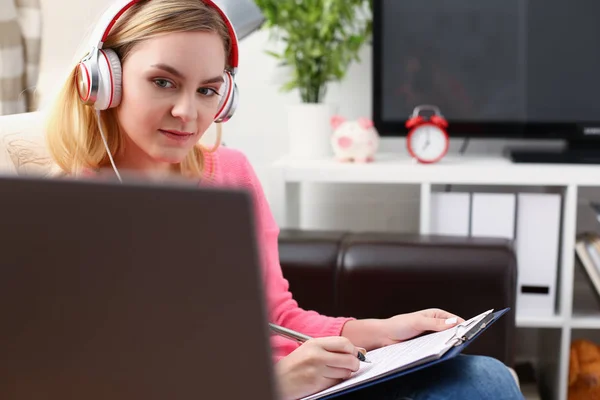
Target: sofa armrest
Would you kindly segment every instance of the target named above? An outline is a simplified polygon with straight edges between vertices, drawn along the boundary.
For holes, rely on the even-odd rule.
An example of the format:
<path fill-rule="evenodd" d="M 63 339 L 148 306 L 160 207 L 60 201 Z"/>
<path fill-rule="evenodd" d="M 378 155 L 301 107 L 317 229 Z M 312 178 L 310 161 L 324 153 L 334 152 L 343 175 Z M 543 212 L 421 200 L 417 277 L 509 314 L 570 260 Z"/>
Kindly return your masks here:
<path fill-rule="evenodd" d="M 302 308 L 317 311 L 322 314 L 334 316 L 336 312 L 335 307 L 335 277 L 340 255 L 340 248 L 345 232 L 332 232 L 289 230 L 282 230 L 279 237 L 279 244 L 280 262 L 282 266 L 284 276 L 288 281 L 294 298 Z"/>

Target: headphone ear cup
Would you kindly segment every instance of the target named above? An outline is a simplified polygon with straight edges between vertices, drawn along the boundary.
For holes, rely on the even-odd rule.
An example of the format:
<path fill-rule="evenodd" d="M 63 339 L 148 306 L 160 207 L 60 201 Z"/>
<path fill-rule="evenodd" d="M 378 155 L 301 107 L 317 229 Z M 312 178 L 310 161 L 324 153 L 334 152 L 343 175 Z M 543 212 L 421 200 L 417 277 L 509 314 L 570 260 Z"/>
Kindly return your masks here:
<path fill-rule="evenodd" d="M 214 122 L 220 123 L 228 121 L 233 115 L 237 106 L 238 97 L 239 97 L 237 85 L 236 85 L 232 75 L 229 71 L 225 71 L 224 76 L 224 88 L 221 101 L 218 106 L 218 110 L 214 118 Z"/>
<path fill-rule="evenodd" d="M 120 104 L 122 92 L 122 70 L 120 61 L 118 56 L 112 49 L 104 49 L 99 51 L 98 62 L 99 81 L 97 98 L 95 104 L 95 108 L 99 110 L 104 110 L 118 106 Z"/>
<path fill-rule="evenodd" d="M 80 99 L 83 104 L 89 105 L 93 104 L 92 83 L 93 74 L 92 73 L 92 68 L 89 60 L 83 60 L 78 63 L 76 74 L 76 82 L 78 94 Z"/>
<path fill-rule="evenodd" d="M 446 128 L 448 125 L 447 121 L 443 118 L 437 115 L 433 115 L 430 119 L 432 123 L 433 123 L 443 128 Z"/>
<path fill-rule="evenodd" d="M 423 121 L 423 118 L 421 116 L 418 116 L 411 118 L 406 122 L 405 126 L 410 129 L 411 128 L 419 124 Z"/>

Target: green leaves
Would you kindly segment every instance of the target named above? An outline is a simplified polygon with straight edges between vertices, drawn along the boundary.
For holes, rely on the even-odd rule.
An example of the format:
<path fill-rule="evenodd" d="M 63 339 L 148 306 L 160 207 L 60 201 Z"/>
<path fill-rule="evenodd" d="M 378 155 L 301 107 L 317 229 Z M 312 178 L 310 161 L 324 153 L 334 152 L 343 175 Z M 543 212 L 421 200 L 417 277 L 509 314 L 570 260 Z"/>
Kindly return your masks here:
<path fill-rule="evenodd" d="M 372 33 L 371 9 L 372 0 L 255 0 L 256 4 L 261 8 L 267 20 L 266 26 L 272 30 L 275 37 L 285 44 L 282 52 L 268 51 L 266 53 L 281 61 L 282 65 L 291 67 L 293 72 L 290 80 L 281 87 L 283 91 L 299 90 L 303 102 L 310 103 L 322 102 L 328 82 L 342 80 L 351 62 L 360 60 L 358 54 L 362 46 Z"/>

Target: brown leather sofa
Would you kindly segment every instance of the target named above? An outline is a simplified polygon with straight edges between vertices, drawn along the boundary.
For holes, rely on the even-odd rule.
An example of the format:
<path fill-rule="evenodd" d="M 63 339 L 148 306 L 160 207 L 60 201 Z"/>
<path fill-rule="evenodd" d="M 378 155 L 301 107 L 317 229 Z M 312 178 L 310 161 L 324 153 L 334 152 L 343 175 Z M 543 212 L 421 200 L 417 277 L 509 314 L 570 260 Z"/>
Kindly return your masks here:
<path fill-rule="evenodd" d="M 512 368 L 514 361 L 515 313 L 517 268 L 515 254 L 510 241 L 499 239 L 469 238 L 410 235 L 391 233 L 362 233 L 296 230 L 282 230 L 279 239 L 280 259 L 284 275 L 290 284 L 290 290 L 302 308 L 314 310 L 327 315 L 363 318 L 382 318 L 432 307 L 442 308 L 468 319 L 488 309 L 501 309 L 508 306 L 511 310 L 466 348 L 465 353 L 493 356 Z"/>

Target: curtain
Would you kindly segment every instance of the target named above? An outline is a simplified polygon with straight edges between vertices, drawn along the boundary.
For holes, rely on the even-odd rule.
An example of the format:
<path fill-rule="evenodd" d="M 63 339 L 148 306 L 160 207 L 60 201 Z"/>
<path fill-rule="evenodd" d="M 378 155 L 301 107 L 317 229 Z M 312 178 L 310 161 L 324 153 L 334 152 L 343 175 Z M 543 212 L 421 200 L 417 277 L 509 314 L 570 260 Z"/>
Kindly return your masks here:
<path fill-rule="evenodd" d="M 41 46 L 41 36 L 42 20 L 40 0 L 0 0 L 0 58 L 0 115 L 13 114 L 36 110 L 37 103 L 35 93 L 39 73 Z"/>

